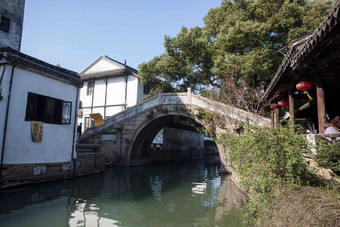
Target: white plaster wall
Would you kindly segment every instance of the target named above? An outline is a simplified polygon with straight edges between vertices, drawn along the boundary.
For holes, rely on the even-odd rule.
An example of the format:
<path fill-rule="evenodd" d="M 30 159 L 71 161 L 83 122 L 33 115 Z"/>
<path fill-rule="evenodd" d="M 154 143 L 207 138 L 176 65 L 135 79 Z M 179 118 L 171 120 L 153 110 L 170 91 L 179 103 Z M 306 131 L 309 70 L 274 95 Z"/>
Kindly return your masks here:
<path fill-rule="evenodd" d="M 98 108 L 93 108 L 93 113 L 100 113 L 104 119 L 104 107 L 96 107 Z"/>
<path fill-rule="evenodd" d="M 95 80 L 94 93 L 93 93 L 94 95 L 93 106 L 104 106 L 105 102 L 105 87 L 106 87 L 104 79 L 98 79 L 100 80 Z M 91 104 L 90 102 L 90 104 L 89 107 Z"/>
<path fill-rule="evenodd" d="M 106 105 L 108 106 L 106 109 L 106 117 L 111 116 L 115 114 L 124 110 L 125 97 L 125 80 L 123 75 L 119 77 L 108 78 L 107 93 L 107 98 Z M 130 107 L 137 104 L 138 102 L 142 102 L 145 96 L 143 93 L 143 87 L 141 84 L 139 79 L 131 75 L 128 77 L 127 98 L 127 106 Z M 106 87 L 104 79 L 95 80 L 94 85 L 94 90 L 93 113 L 101 113 L 104 118 L 104 108 L 95 107 L 98 106 L 104 106 L 105 102 L 105 87 Z M 92 101 L 92 95 L 86 95 L 87 91 L 88 82 L 85 82 L 83 87 L 80 92 L 80 99 L 83 104 L 83 118 L 78 118 L 78 122 L 82 122 L 84 128 L 85 122 L 84 117 L 88 117 L 91 112 L 90 108 L 85 107 L 91 107 Z M 109 106 L 111 105 L 120 105 L 118 106 Z"/>
<path fill-rule="evenodd" d="M 74 86 L 21 69 L 16 68 L 13 80 L 11 102 L 9 112 L 8 127 L 5 150 L 4 160 L 4 164 L 34 163 L 50 163 L 70 161 L 73 147 L 72 144 L 73 140 L 74 114 L 76 103 L 77 88 Z M 26 110 L 28 92 L 31 92 L 64 100 L 65 101 L 72 101 L 71 124 L 66 124 L 60 125 L 43 123 L 43 135 L 42 142 L 38 143 L 32 142 L 30 121 L 24 121 Z"/>
<path fill-rule="evenodd" d="M 127 106 L 129 107 L 133 106 L 137 104 L 137 100 L 138 82 L 138 78 L 135 77 L 131 75 L 129 75 L 128 78 L 127 96 Z"/>
<path fill-rule="evenodd" d="M 103 58 L 92 67 L 85 72 L 86 73 L 93 73 L 107 71 L 113 70 L 121 68 L 123 68 L 123 66 L 117 63 L 111 61 L 107 59 Z"/>
<path fill-rule="evenodd" d="M 91 109 L 89 108 L 85 108 L 87 109 L 83 109 L 83 115 L 89 115 L 91 113 Z"/>
<path fill-rule="evenodd" d="M 87 93 L 88 81 L 86 81 L 85 80 L 84 85 L 80 90 L 80 100 L 82 101 L 83 107 L 87 107 L 91 106 L 92 100 L 92 95 L 87 95 Z"/>
<path fill-rule="evenodd" d="M 111 107 L 107 107 L 106 112 L 106 117 L 108 117 L 116 114 L 117 113 L 118 113 L 124 110 L 124 106 L 115 106 Z"/>
<path fill-rule="evenodd" d="M 83 112 L 83 118 L 79 118 L 78 116 L 78 124 L 81 123 L 83 123 L 82 127 L 83 127 L 82 131 L 84 131 L 85 125 L 85 119 L 84 117 L 89 116 L 87 115 L 91 113 L 91 109 L 88 109 L 84 108 L 85 107 L 90 107 L 92 102 L 92 95 L 87 95 L 87 93 L 88 81 L 85 81 L 83 86 L 80 90 L 80 96 L 79 100 L 82 101 L 82 105 L 83 107 L 84 109 L 80 109 L 80 111 L 84 111 Z"/>
<path fill-rule="evenodd" d="M 5 66 L 0 66 L 0 72 L 1 74 L 3 69 L 4 71 L 5 69 L 4 75 L 3 82 L 2 80 L 2 85 L 0 85 L 2 89 L 2 93 L 1 94 L 3 98 L 2 99 L 0 102 L 0 145 L 0 151 L 1 153 L 3 139 L 5 122 L 6 113 L 8 96 L 9 91 L 9 87 L 11 74 L 12 66 L 7 65 Z"/>
<path fill-rule="evenodd" d="M 125 100 L 125 82 L 124 77 L 114 77 L 108 79 L 107 98 L 107 105 L 111 105 L 124 104 Z"/>
<path fill-rule="evenodd" d="M 143 101 L 143 99 L 146 95 L 144 93 L 144 87 L 141 83 L 140 79 L 138 79 L 138 84 L 137 99 L 137 103 L 139 103 Z"/>

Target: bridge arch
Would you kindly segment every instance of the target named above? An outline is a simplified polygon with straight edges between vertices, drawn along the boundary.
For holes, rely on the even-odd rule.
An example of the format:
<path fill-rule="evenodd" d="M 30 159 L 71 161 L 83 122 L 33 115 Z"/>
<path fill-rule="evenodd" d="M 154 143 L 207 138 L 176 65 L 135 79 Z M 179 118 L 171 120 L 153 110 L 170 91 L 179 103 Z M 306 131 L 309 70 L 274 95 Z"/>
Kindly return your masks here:
<path fill-rule="evenodd" d="M 204 123 L 199 121 L 193 115 L 186 113 L 179 112 L 173 113 L 162 114 L 143 123 L 140 127 L 135 133 L 132 140 L 132 144 L 128 147 L 127 146 L 128 151 L 125 151 L 129 154 L 128 161 L 129 163 L 133 163 L 148 157 L 150 153 L 150 148 L 154 138 L 161 129 L 169 125 L 169 123 L 176 122 L 181 118 L 180 120 L 184 120 L 188 119 L 201 127 L 205 128 Z M 219 145 L 218 147 L 221 161 L 224 160 L 224 156 L 220 156 L 224 153 Z"/>
<path fill-rule="evenodd" d="M 107 161 L 121 165 L 133 165 L 147 152 L 153 139 L 160 129 L 163 128 L 166 122 L 172 121 L 177 117 L 181 117 L 189 119 L 201 125 L 209 131 L 217 135 L 224 133 L 234 132 L 234 123 L 243 123 L 263 127 L 270 124 L 270 120 L 231 106 L 204 98 L 200 96 L 191 94 L 190 90 L 186 93 L 160 93 L 153 97 L 141 103 L 115 115 L 105 120 L 104 125 L 89 129 L 84 133 L 80 139 L 82 143 L 98 144 L 102 143 L 102 134 L 110 134 L 117 138 L 116 142 L 110 143 L 102 144 L 102 148 L 111 158 Z M 223 147 L 216 143 L 221 159 L 223 165 L 225 166 Z M 218 121 L 207 120 L 206 116 L 218 116 Z"/>

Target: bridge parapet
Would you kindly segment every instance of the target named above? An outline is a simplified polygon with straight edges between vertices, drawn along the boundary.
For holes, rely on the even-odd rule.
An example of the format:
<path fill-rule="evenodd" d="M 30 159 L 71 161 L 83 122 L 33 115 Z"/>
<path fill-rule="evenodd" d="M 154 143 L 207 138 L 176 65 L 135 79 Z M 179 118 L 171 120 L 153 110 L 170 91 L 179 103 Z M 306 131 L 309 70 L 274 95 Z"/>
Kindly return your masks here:
<path fill-rule="evenodd" d="M 230 118 L 236 121 L 246 123 L 255 126 L 261 127 L 268 126 L 270 123 L 270 119 L 255 114 L 232 106 L 205 98 L 201 96 L 192 94 L 191 100 L 192 99 L 191 105 L 203 108 L 206 110 L 216 113 L 222 116 Z"/>
<path fill-rule="evenodd" d="M 90 128 L 86 130 L 84 136 L 82 136 L 82 140 L 94 134 L 96 134 L 104 131 L 109 128 L 113 125 L 119 122 L 135 115 L 146 110 L 156 106 L 158 105 L 158 101 L 157 96 L 155 96 L 138 104 L 124 111 L 118 113 L 106 119 L 105 120 L 103 125 L 94 128 Z"/>
<path fill-rule="evenodd" d="M 99 134 L 107 130 L 116 124 L 127 119 L 137 115 L 143 112 L 151 109 L 161 105 L 180 105 L 189 106 L 189 108 L 193 109 L 197 107 L 202 108 L 208 111 L 213 112 L 225 117 L 230 118 L 236 121 L 245 123 L 256 126 L 263 127 L 270 124 L 270 120 L 268 119 L 235 107 L 205 98 L 201 96 L 192 94 L 189 88 L 187 93 L 159 93 L 155 96 L 145 101 L 116 114 L 106 119 L 103 125 L 93 128 L 88 129 L 82 136 L 82 140 L 90 137 L 94 135 Z"/>
<path fill-rule="evenodd" d="M 80 143 L 87 143 L 100 144 L 101 148 L 101 152 L 105 153 L 106 161 L 120 165 L 133 165 L 144 162 L 145 160 L 150 161 L 151 154 L 150 147 L 154 138 L 158 132 L 172 122 L 179 122 L 181 118 L 186 120 L 190 119 L 197 122 L 202 126 L 210 133 L 217 136 L 223 133 L 233 133 L 240 129 L 238 122 L 243 122 L 243 124 L 248 124 L 261 127 L 269 126 L 271 120 L 246 111 L 196 95 L 192 94 L 190 89 L 185 93 L 159 93 L 153 97 L 128 109 L 106 119 L 103 125 L 93 128 L 88 129 L 80 138 Z M 212 113 L 211 118 L 216 114 L 219 116 L 217 121 L 213 122 L 208 118 L 202 117 L 200 113 L 200 109 Z M 225 152 L 222 147 L 217 142 L 217 145 L 222 164 L 226 167 L 225 158 Z M 110 135 L 110 140 L 108 137 L 96 136 L 103 134 Z"/>

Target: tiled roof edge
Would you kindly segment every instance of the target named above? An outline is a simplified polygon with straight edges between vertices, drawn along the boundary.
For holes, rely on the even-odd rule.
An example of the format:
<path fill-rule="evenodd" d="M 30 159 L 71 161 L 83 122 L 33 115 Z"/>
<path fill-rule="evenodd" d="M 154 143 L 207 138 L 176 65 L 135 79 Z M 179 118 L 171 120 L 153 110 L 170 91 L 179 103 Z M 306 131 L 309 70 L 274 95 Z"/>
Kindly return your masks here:
<path fill-rule="evenodd" d="M 50 64 L 35 58 L 22 53 L 9 47 L 0 48 L 1 57 L 6 58 L 10 62 L 18 66 L 20 66 L 29 70 L 40 73 L 48 77 L 72 84 L 78 87 L 82 87 L 83 83 L 78 73 L 56 66 Z"/>
<path fill-rule="evenodd" d="M 323 41 L 324 37 L 332 31 L 338 24 L 340 20 L 340 0 L 338 0 L 335 6 L 320 24 L 314 31 L 312 34 L 305 43 L 303 47 L 298 51 L 291 61 L 291 66 L 294 70 L 304 58 L 322 41 Z"/>
<path fill-rule="evenodd" d="M 140 79 L 140 76 L 137 74 L 128 69 L 124 68 L 120 68 L 122 69 L 118 69 L 106 71 L 93 73 L 83 74 L 81 75 L 81 79 L 84 80 L 98 79 L 107 77 L 107 78 L 120 76 L 131 75 L 139 79 Z"/>

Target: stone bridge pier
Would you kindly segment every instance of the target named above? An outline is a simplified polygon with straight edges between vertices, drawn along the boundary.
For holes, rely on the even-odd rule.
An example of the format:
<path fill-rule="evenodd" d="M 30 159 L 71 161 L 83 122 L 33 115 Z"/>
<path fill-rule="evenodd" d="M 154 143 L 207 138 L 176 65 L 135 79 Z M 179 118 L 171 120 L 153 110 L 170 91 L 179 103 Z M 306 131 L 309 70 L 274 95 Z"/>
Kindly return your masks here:
<path fill-rule="evenodd" d="M 170 123 L 182 121 L 186 120 L 193 123 L 195 127 L 209 133 L 210 136 L 217 137 L 222 133 L 234 133 L 239 129 L 241 124 L 247 124 L 263 126 L 270 123 L 269 119 L 261 118 L 251 113 L 192 94 L 190 90 L 186 93 L 160 93 L 152 98 L 113 116 L 105 120 L 104 125 L 89 129 L 84 133 L 80 139 L 80 143 L 95 144 L 101 144 L 101 152 L 105 153 L 106 161 L 111 162 L 116 165 L 139 165 L 153 161 L 153 154 L 150 147 L 154 138 L 159 131 Z M 217 142 L 220 158 L 223 165 L 226 166 L 225 159 L 225 153 L 221 146 Z M 179 153 L 178 158 L 181 158 Z"/>

